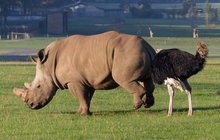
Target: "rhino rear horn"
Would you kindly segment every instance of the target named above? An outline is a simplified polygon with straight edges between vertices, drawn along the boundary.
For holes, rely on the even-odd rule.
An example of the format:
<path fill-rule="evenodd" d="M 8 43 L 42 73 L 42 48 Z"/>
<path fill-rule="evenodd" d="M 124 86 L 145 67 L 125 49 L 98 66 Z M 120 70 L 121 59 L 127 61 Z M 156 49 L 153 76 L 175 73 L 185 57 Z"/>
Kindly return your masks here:
<path fill-rule="evenodd" d="M 31 87 L 31 84 L 26 82 L 25 81 L 24 86 L 28 89 L 32 88 Z"/>
<path fill-rule="evenodd" d="M 37 62 L 36 58 L 34 58 L 31 56 L 29 56 L 29 58 L 35 65 Z"/>
<path fill-rule="evenodd" d="M 26 102 L 27 100 L 27 93 L 26 89 L 16 88 L 13 89 L 14 94 L 21 98 L 22 100 Z"/>

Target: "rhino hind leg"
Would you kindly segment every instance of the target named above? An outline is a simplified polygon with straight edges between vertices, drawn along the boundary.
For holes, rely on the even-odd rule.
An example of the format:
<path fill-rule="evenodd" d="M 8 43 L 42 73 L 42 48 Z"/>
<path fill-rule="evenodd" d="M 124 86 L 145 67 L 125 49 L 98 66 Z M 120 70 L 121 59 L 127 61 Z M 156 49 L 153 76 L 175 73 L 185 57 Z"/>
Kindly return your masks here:
<path fill-rule="evenodd" d="M 147 91 L 145 96 L 144 97 L 144 104 L 145 108 L 148 108 L 154 105 L 154 99 L 153 92 L 155 87 L 153 82 L 152 78 L 149 78 L 145 80 L 144 83 L 144 87 Z"/>
<path fill-rule="evenodd" d="M 140 108 L 144 103 L 144 100 L 143 102 L 142 97 L 146 94 L 146 90 L 144 88 L 140 83 L 136 81 L 131 81 L 133 82 L 123 82 L 122 84 L 118 84 L 125 89 L 130 93 L 132 93 L 134 98 L 133 102 L 133 106 L 134 110 L 136 110 Z"/>
<path fill-rule="evenodd" d="M 90 104 L 92 97 L 94 93 L 94 90 L 90 90 L 84 86 L 80 84 L 74 83 L 69 83 L 68 86 L 69 89 L 75 96 L 79 101 L 80 103 L 79 109 L 77 111 L 78 114 L 83 115 L 91 115 L 91 113 L 89 109 L 90 108 Z"/>

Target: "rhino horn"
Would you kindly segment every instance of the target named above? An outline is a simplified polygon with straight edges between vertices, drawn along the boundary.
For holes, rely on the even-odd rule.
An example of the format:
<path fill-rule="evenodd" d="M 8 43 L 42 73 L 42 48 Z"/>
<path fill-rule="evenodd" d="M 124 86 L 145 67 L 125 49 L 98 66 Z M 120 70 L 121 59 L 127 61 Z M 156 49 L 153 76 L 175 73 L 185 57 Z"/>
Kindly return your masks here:
<path fill-rule="evenodd" d="M 31 85 L 30 83 L 25 82 L 24 84 L 25 88 L 30 89 Z"/>
<path fill-rule="evenodd" d="M 14 88 L 13 90 L 14 94 L 18 96 L 24 101 L 28 100 L 27 99 L 27 93 L 26 89 L 18 88 Z"/>
<path fill-rule="evenodd" d="M 29 56 L 29 58 L 35 65 L 37 63 L 37 59 L 32 57 L 33 56 Z"/>

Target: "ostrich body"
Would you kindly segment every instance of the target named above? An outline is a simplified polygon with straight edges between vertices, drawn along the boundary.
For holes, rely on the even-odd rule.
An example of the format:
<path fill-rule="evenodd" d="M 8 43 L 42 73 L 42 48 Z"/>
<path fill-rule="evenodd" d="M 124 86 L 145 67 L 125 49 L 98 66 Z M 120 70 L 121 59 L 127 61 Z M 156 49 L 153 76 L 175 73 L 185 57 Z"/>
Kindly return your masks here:
<path fill-rule="evenodd" d="M 187 80 L 191 76 L 196 74 L 203 69 L 205 63 L 207 58 L 208 50 L 206 45 L 202 43 L 198 43 L 197 50 L 195 55 L 193 55 L 187 52 L 177 49 L 171 49 L 161 50 L 161 51 L 157 53 L 153 62 L 152 71 L 152 76 L 154 80 L 155 83 L 159 84 L 163 84 L 163 83 L 167 86 L 169 95 L 170 96 L 169 105 L 168 116 L 172 116 L 173 102 L 173 98 L 174 92 L 173 87 L 174 87 L 182 91 L 185 91 L 188 96 L 188 107 L 189 105 L 188 115 L 192 116 L 192 95 L 191 93 L 192 89 Z"/>

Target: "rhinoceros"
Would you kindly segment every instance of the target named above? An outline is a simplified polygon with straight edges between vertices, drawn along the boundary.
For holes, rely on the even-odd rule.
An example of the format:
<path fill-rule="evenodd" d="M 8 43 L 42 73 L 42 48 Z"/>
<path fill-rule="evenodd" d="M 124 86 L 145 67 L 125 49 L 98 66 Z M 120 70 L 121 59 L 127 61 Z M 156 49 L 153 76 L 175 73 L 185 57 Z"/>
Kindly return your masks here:
<path fill-rule="evenodd" d="M 120 33 L 114 31 L 110 31 L 105 33 L 87 36 L 79 35 L 74 35 L 61 40 L 54 41 L 45 48 L 39 51 L 36 58 L 32 58 L 36 65 L 36 75 L 34 79 L 31 83 L 25 83 L 23 88 L 14 88 L 13 92 L 21 98 L 31 109 L 40 109 L 50 102 L 58 89 L 69 89 L 72 94 L 79 100 L 80 104 L 79 108 L 76 112 L 82 115 L 87 115 L 91 114 L 89 109 L 91 100 L 95 90 L 103 90 L 112 89 L 120 86 L 127 90 L 128 92 L 133 94 L 134 99 L 133 108 L 136 110 L 142 106 L 149 107 L 154 104 L 154 98 L 153 94 L 154 86 L 151 76 L 151 63 L 156 53 L 152 47 L 143 39 L 137 36 Z"/>

